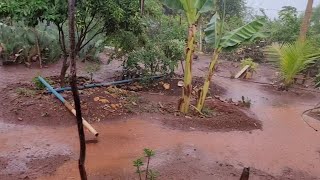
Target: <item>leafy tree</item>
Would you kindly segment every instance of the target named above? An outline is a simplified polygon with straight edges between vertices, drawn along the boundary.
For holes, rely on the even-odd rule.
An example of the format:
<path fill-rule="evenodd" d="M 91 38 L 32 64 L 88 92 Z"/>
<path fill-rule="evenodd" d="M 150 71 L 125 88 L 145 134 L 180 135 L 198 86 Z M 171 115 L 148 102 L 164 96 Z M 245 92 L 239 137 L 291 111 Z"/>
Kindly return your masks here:
<path fill-rule="evenodd" d="M 184 78 L 184 84 L 182 97 L 179 103 L 179 108 L 182 113 L 188 113 L 189 109 L 192 89 L 192 60 L 195 48 L 194 43 L 195 45 L 196 25 L 198 20 L 202 13 L 208 12 L 208 11 L 212 10 L 213 6 L 213 0 L 161 0 L 166 6 L 176 10 L 184 12 L 185 16 L 186 16 L 189 28 L 188 29 L 188 41 L 186 51 L 185 65 Z"/>
<path fill-rule="evenodd" d="M 136 34 L 141 32 L 142 28 L 140 21 L 139 10 L 139 5 L 137 1 L 123 0 L 119 1 L 115 0 L 100 1 L 90 0 L 83 0 L 81 1 L 77 1 L 76 24 L 76 55 L 83 54 L 87 54 L 82 50 L 87 50 L 88 45 L 93 41 L 97 41 L 98 37 L 103 35 L 110 36 L 114 36 L 120 31 L 130 31 Z M 50 7 L 45 15 L 46 20 L 54 23 L 57 27 L 59 31 L 59 36 L 60 44 L 63 54 L 63 63 L 60 76 L 61 82 L 61 86 L 63 86 L 66 73 L 69 66 L 66 38 L 67 37 L 64 32 L 64 25 L 66 21 L 67 14 L 66 3 L 64 0 L 53 0 L 49 5 Z"/>
<path fill-rule="evenodd" d="M 294 7 L 288 6 L 284 6 L 280 12 L 279 13 L 279 19 L 274 21 L 275 22 L 271 22 L 270 26 L 271 32 L 271 37 L 273 41 L 276 41 L 282 43 L 289 42 L 293 42 L 298 38 L 300 27 L 300 20 L 298 17 L 298 13 L 296 8 Z"/>

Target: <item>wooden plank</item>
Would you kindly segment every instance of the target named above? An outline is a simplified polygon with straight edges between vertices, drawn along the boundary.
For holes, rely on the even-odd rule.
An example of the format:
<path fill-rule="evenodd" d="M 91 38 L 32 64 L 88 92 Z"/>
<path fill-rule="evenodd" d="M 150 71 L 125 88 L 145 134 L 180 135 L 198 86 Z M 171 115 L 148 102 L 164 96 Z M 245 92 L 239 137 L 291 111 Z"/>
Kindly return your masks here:
<path fill-rule="evenodd" d="M 240 69 L 242 70 L 238 72 L 235 77 L 236 79 L 240 77 L 242 75 L 248 70 L 250 66 L 248 65 L 247 65 L 242 69 Z"/>

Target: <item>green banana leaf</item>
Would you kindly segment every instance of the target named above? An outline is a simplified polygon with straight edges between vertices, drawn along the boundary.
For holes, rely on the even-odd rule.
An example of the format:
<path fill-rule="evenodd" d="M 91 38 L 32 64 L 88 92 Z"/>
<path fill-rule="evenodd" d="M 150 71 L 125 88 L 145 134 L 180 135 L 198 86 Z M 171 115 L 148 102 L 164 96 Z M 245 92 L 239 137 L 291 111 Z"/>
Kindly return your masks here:
<path fill-rule="evenodd" d="M 220 18 L 218 14 L 219 13 L 215 13 L 215 15 L 213 15 L 210 21 L 207 26 L 208 27 L 204 30 L 205 36 L 205 40 L 211 47 L 217 46 L 219 36 L 218 35 L 218 29 Z M 216 30 L 217 28 L 217 32 Z"/>
<path fill-rule="evenodd" d="M 265 24 L 265 22 L 266 22 L 264 18 L 260 18 L 253 21 L 239 28 L 225 34 L 221 39 L 220 47 L 224 48 L 233 47 L 240 44 L 245 41 L 251 40 L 255 40 L 252 38 L 256 38 L 260 36 L 260 34 L 258 34 L 262 28 Z"/>
<path fill-rule="evenodd" d="M 168 7 L 175 10 L 183 10 L 185 13 L 187 17 L 189 24 L 193 24 L 197 21 L 201 14 L 202 13 L 209 12 L 207 11 L 213 10 L 214 5 L 213 0 L 161 0 L 162 3 Z"/>

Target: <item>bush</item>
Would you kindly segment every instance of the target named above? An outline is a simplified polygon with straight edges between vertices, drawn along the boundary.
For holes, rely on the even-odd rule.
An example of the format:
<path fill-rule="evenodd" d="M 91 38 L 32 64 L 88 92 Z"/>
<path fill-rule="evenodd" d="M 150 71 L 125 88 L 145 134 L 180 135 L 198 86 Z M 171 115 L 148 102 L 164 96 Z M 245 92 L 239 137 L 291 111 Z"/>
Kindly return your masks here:
<path fill-rule="evenodd" d="M 17 61 L 18 63 L 22 63 L 26 61 L 31 52 L 35 49 L 36 42 L 34 33 L 30 29 L 23 27 L 25 25 L 17 23 L 15 26 L 8 26 L 4 24 L 0 24 L 0 42 L 4 47 L 3 58 L 6 60 Z M 49 62 L 53 62 L 59 59 L 61 52 L 58 41 L 56 32 L 50 29 L 42 28 L 44 27 L 39 26 L 37 30 L 39 35 L 39 42 L 41 50 L 43 60 L 48 63 Z"/>
<path fill-rule="evenodd" d="M 299 41 L 294 43 L 288 44 L 283 44 L 285 45 L 281 46 L 278 44 L 274 44 L 268 48 L 267 53 L 272 61 L 276 63 L 279 67 L 282 76 L 284 81 L 285 86 L 287 87 L 293 83 L 296 75 L 304 70 L 316 61 L 319 60 L 320 56 L 319 50 L 310 43 L 308 42 L 299 42 Z"/>

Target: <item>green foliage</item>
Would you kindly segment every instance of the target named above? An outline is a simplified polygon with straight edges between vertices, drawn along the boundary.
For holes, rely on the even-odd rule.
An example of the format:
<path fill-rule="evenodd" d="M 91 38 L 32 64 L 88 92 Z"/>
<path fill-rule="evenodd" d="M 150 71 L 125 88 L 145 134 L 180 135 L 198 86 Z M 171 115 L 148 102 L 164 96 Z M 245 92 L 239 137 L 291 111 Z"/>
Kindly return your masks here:
<path fill-rule="evenodd" d="M 285 45 L 281 46 L 278 44 L 274 44 L 267 49 L 267 53 L 271 61 L 275 62 L 278 65 L 284 81 L 285 86 L 288 86 L 292 84 L 296 75 L 304 70 L 320 58 L 320 54 L 318 49 L 308 42 L 299 42 L 299 41 L 294 43 L 288 44 L 283 44 Z"/>
<path fill-rule="evenodd" d="M 17 88 L 16 91 L 17 94 L 20 95 L 28 97 L 33 97 L 36 93 L 34 90 L 26 88 Z"/>
<path fill-rule="evenodd" d="M 142 24 L 145 26 L 142 34 L 138 35 L 138 36 L 132 32 L 126 31 L 120 32 L 118 37 L 111 40 L 121 51 L 116 52 L 116 57 L 123 56 L 125 55 L 124 68 L 124 72 L 125 76 L 133 76 L 128 74 L 134 73 L 137 75 L 143 74 L 144 76 L 148 76 L 160 73 L 172 73 L 177 66 L 179 61 L 183 60 L 187 25 L 184 21 L 180 21 L 179 16 L 167 16 L 162 13 L 162 4 L 155 0 L 146 2 L 145 10 L 145 14 L 142 20 Z M 149 12 L 154 10 L 157 12 Z"/>
<path fill-rule="evenodd" d="M 221 30 L 223 25 L 223 23 L 218 14 L 216 13 L 212 18 L 209 23 L 207 28 L 205 30 L 206 37 L 205 39 L 208 44 L 215 48 L 228 48 L 236 46 L 246 41 L 251 41 L 258 37 L 257 35 L 265 24 L 265 19 L 261 18 L 253 21 L 241 27 L 229 32 L 223 34 Z"/>
<path fill-rule="evenodd" d="M 241 66 L 242 68 L 248 65 L 249 65 L 250 70 L 252 71 L 256 71 L 256 70 L 258 66 L 258 64 L 254 62 L 252 58 L 247 58 L 243 60 L 241 60 Z"/>
<path fill-rule="evenodd" d="M 150 158 L 155 155 L 155 152 L 153 150 L 146 148 L 144 150 L 145 157 Z"/>
<path fill-rule="evenodd" d="M 245 0 L 226 0 L 225 3 L 225 15 L 226 21 L 227 23 L 231 22 L 230 19 L 235 19 L 236 16 L 237 20 L 242 20 L 245 14 L 246 7 L 245 6 Z M 223 0 L 218 0 L 218 2 L 217 2 L 219 6 L 218 12 L 219 14 L 223 14 L 224 9 L 223 4 L 224 4 Z M 238 27 L 240 26 L 235 26 Z"/>
<path fill-rule="evenodd" d="M 213 8 L 213 0 L 160 0 L 167 6 L 175 10 L 183 11 L 185 14 L 187 18 L 189 25 L 195 24 L 199 18 L 201 14 L 201 13 L 205 13 L 212 10 Z"/>
<path fill-rule="evenodd" d="M 139 158 L 133 161 L 133 166 L 136 167 L 136 172 L 139 176 L 139 179 L 141 180 L 142 178 L 142 172 L 146 171 L 145 172 L 145 180 L 156 180 L 159 175 L 159 173 L 150 169 L 149 170 L 149 166 L 151 158 L 152 157 L 156 154 L 155 153 L 153 150 L 146 148 L 142 151 L 144 151 L 144 156 L 147 160 L 146 168 L 145 170 L 141 170 L 141 167 L 144 166 L 143 159 L 144 158 Z"/>
<path fill-rule="evenodd" d="M 279 19 L 276 20 L 270 23 L 268 27 L 269 31 L 270 31 L 272 40 L 278 42 L 285 43 L 294 42 L 298 38 L 300 29 L 301 21 L 302 20 L 298 18 L 298 13 L 296 8 L 289 6 L 284 6 L 280 12 L 279 13 Z"/>
<path fill-rule="evenodd" d="M 13 26 L 9 26 L 4 24 L 0 24 L 0 42 L 5 46 L 5 50 L 3 53 L 6 60 L 16 61 L 21 63 L 27 60 L 30 53 L 36 46 L 35 41 L 35 36 L 33 32 L 28 28 L 23 26 L 23 24 L 18 24 L 18 23 Z M 60 58 L 61 51 L 58 44 L 59 43 L 57 39 L 56 32 L 51 29 L 46 29 L 40 26 L 37 30 L 39 33 L 39 42 L 43 57 L 46 62 L 53 62 Z"/>
<path fill-rule="evenodd" d="M 35 76 L 32 80 L 32 81 L 35 86 L 37 90 L 42 90 L 46 88 L 46 87 L 38 78 L 38 76 Z M 47 78 L 43 78 L 50 84 L 54 83 L 53 82 L 53 81 Z"/>

